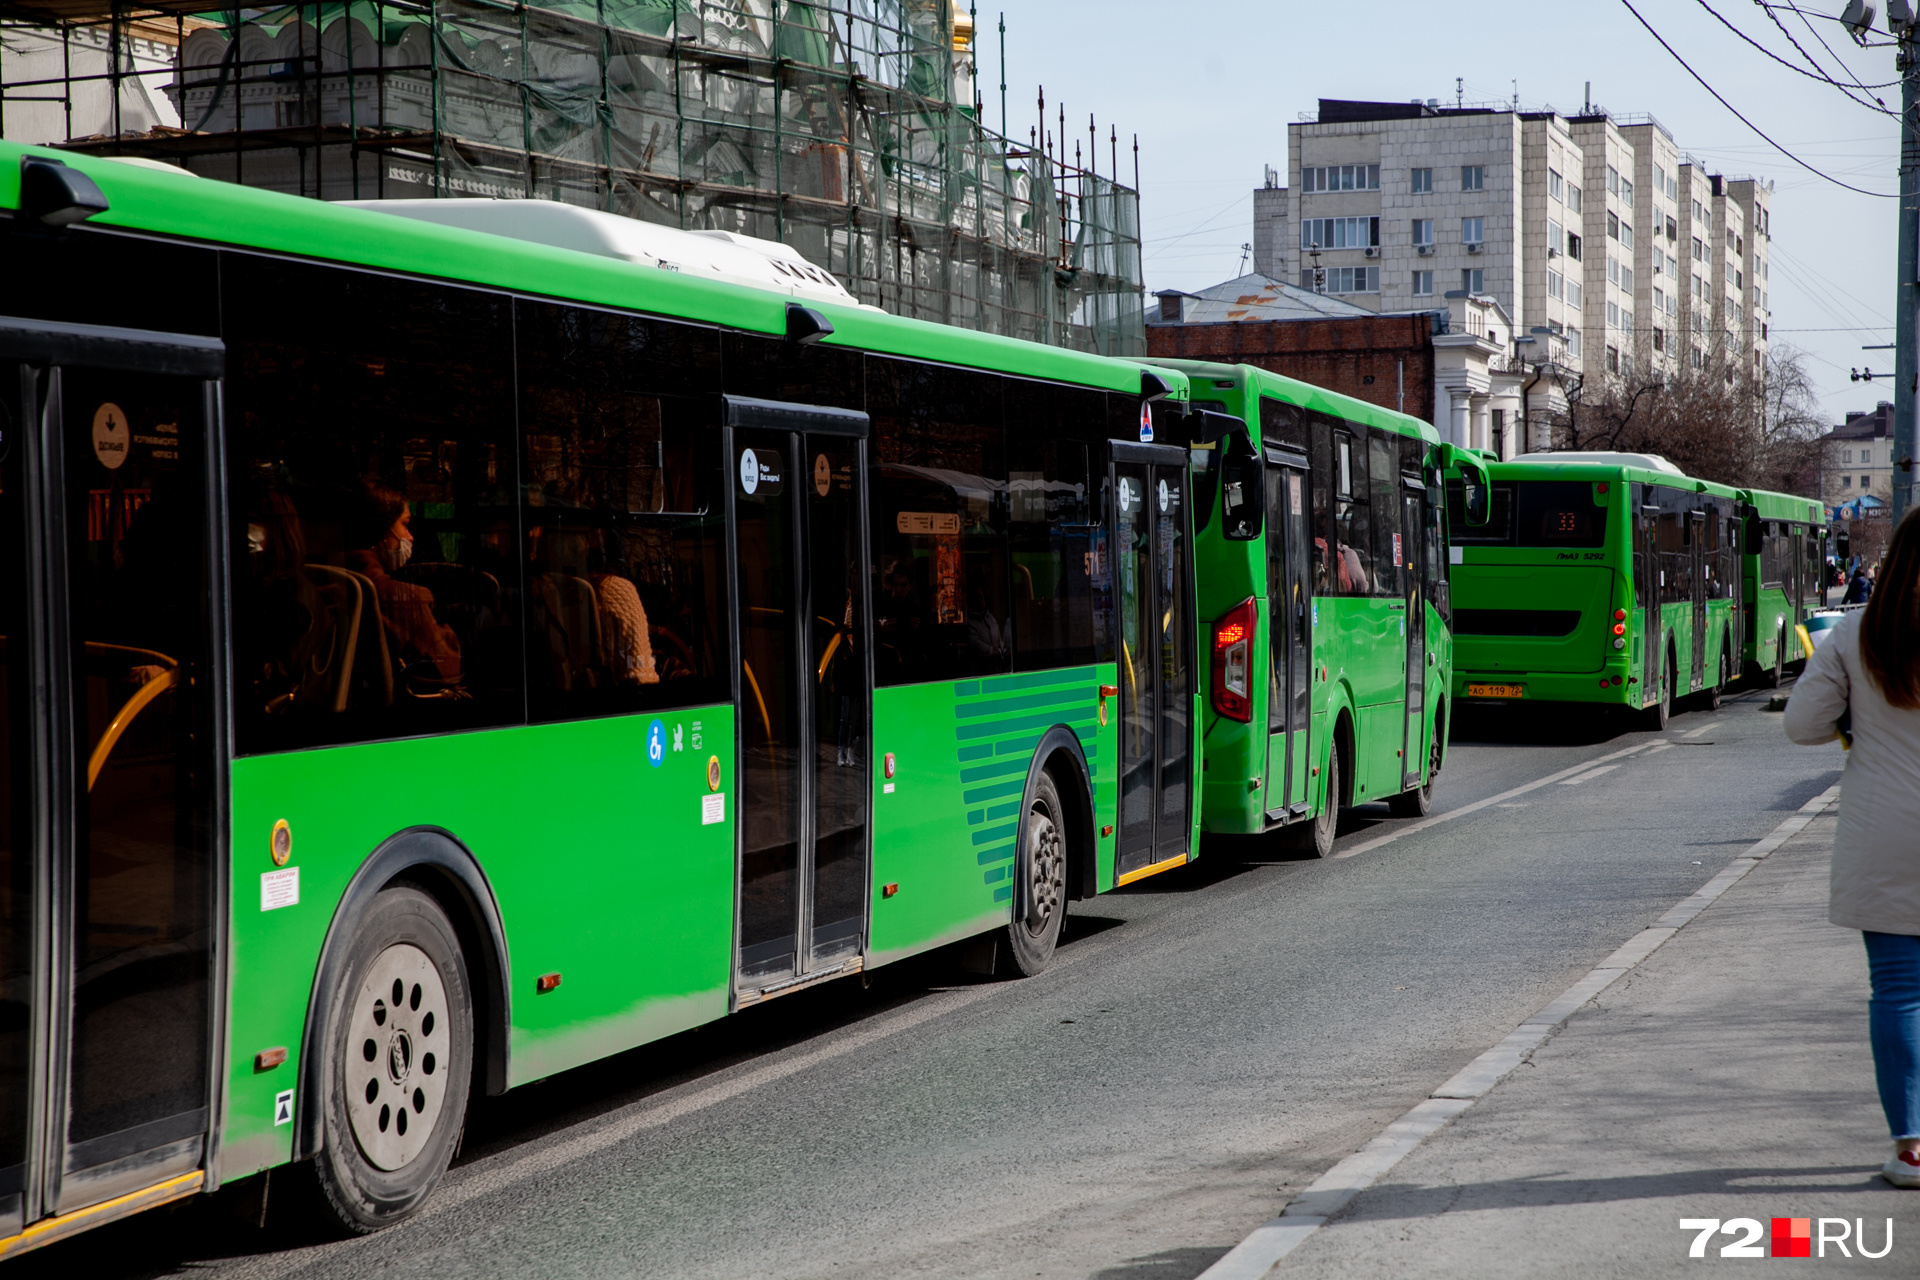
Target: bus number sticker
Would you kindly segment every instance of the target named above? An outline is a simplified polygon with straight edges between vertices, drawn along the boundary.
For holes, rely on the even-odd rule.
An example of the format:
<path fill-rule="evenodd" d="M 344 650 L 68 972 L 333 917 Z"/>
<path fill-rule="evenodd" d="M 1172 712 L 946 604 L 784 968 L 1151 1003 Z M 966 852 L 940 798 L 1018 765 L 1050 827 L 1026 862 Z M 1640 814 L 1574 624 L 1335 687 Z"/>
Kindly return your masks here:
<path fill-rule="evenodd" d="M 712 825 L 724 822 L 724 792 L 702 796 L 702 825 Z"/>
<path fill-rule="evenodd" d="M 297 866 L 261 874 L 261 908 L 262 912 L 297 905 L 299 901 L 299 870 Z"/>
<path fill-rule="evenodd" d="M 1395 568 L 1403 567 L 1402 536 L 1399 532 L 1394 532 L 1392 536 L 1392 544 L 1393 564 Z"/>

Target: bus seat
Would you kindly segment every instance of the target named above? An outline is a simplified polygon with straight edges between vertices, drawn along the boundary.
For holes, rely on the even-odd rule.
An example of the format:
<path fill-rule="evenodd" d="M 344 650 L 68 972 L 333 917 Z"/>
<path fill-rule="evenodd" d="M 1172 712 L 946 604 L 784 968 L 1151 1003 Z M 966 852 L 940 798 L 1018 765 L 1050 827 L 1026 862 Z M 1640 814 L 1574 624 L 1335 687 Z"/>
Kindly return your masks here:
<path fill-rule="evenodd" d="M 335 713 L 344 712 L 348 706 L 366 597 L 357 575 L 345 570 L 322 564 L 308 564 L 304 571 L 331 623 L 332 637 L 323 671 L 331 679 L 328 704 Z"/>

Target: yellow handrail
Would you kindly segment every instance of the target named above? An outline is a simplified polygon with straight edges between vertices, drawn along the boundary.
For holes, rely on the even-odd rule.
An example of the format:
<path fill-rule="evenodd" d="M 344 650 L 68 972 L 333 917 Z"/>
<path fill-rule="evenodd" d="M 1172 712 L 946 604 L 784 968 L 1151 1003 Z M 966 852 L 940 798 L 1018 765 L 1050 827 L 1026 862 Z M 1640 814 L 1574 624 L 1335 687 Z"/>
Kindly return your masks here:
<path fill-rule="evenodd" d="M 140 712 L 163 692 L 176 686 L 180 680 L 177 666 L 171 666 L 148 681 L 122 706 L 109 723 L 90 756 L 88 764 L 87 787 L 91 790 L 117 742 Z"/>
<path fill-rule="evenodd" d="M 770 717 L 765 700 L 749 663 L 743 659 L 743 670 L 758 705 L 763 722 L 763 726 L 768 742 L 772 740 Z"/>
<path fill-rule="evenodd" d="M 825 650 L 818 666 L 817 675 L 817 683 L 824 681 L 824 676 L 834 654 L 842 640 L 842 632 L 836 631 Z"/>

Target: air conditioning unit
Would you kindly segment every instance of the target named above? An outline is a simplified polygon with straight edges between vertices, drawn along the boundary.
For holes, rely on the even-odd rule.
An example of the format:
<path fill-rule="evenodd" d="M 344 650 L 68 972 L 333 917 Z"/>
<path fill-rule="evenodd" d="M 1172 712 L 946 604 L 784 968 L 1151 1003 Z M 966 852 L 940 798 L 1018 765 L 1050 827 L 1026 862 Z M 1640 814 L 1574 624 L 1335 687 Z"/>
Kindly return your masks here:
<path fill-rule="evenodd" d="M 1560 256 L 1560 250 L 1556 248 L 1550 247 L 1547 250 L 1547 256 L 1550 260 L 1559 256 Z"/>
<path fill-rule="evenodd" d="M 1465 244 L 1466 249 L 1469 254 L 1478 254 L 1483 252 L 1483 245 L 1477 242 Z"/>
<path fill-rule="evenodd" d="M 1415 247 L 1418 254 L 1422 256 L 1431 256 L 1435 251 L 1435 247 L 1431 244 L 1421 244 Z"/>
<path fill-rule="evenodd" d="M 1377 258 L 1380 252 L 1379 248 L 1370 246 L 1364 249 L 1364 256 L 1370 258 Z"/>

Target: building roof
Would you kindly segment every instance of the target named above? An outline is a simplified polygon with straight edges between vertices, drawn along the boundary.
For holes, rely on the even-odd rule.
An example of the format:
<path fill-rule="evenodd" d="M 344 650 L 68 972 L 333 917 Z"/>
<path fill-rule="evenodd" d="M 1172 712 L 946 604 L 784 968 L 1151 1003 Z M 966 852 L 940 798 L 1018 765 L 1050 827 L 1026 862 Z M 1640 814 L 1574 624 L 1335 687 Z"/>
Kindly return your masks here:
<path fill-rule="evenodd" d="M 1182 299 L 1180 321 L 1161 321 L 1156 311 L 1149 311 L 1148 324 L 1182 324 L 1313 319 L 1342 317 L 1377 316 L 1375 311 L 1257 273 L 1253 273 L 1194 292 L 1171 290 L 1158 292 L 1157 297 L 1176 295 Z"/>
<path fill-rule="evenodd" d="M 1839 441 L 1887 438 L 1892 434 L 1893 405 L 1881 401 L 1873 411 L 1849 412 L 1845 422 L 1835 427 L 1821 439 Z"/>

